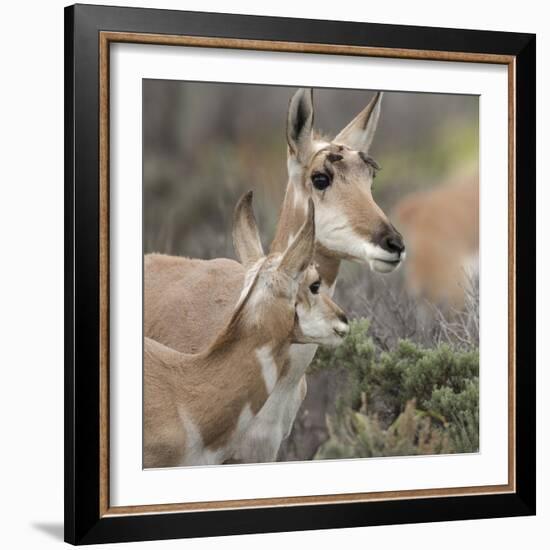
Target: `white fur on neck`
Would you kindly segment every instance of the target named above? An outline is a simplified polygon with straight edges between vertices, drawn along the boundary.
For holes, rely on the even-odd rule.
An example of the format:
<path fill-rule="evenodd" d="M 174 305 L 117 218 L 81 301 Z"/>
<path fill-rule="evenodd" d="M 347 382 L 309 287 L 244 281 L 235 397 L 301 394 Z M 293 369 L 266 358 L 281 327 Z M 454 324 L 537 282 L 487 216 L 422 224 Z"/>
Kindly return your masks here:
<path fill-rule="evenodd" d="M 292 426 L 303 400 L 303 389 L 305 371 L 312 360 L 318 345 L 310 344 L 293 344 L 290 348 L 290 368 L 285 374 L 279 378 L 267 401 L 253 420 L 242 439 L 234 456 L 237 461 L 249 463 L 264 462 L 275 462 L 281 442 L 290 434 Z"/>
<path fill-rule="evenodd" d="M 181 466 L 196 465 L 205 465 L 218 464 L 223 461 L 224 454 L 223 449 L 219 449 L 212 451 L 205 448 L 203 439 L 199 429 L 193 420 L 181 406 L 178 410 L 180 419 L 182 423 L 185 434 L 185 441 L 186 443 L 184 456 Z"/>
<path fill-rule="evenodd" d="M 225 446 L 212 450 L 205 447 L 203 439 L 199 429 L 197 425 L 183 407 L 178 407 L 178 413 L 183 425 L 183 429 L 186 437 L 186 448 L 181 466 L 205 465 L 220 464 L 225 460 L 231 456 L 234 451 L 240 444 L 244 435 L 249 428 L 254 417 L 249 403 L 246 403 L 240 413 L 236 426 L 231 435 L 228 442 Z"/>
<path fill-rule="evenodd" d="M 278 369 L 273 356 L 271 347 L 267 345 L 256 350 L 256 356 L 260 364 L 265 385 L 268 394 L 271 394 L 277 382 L 278 374 Z"/>

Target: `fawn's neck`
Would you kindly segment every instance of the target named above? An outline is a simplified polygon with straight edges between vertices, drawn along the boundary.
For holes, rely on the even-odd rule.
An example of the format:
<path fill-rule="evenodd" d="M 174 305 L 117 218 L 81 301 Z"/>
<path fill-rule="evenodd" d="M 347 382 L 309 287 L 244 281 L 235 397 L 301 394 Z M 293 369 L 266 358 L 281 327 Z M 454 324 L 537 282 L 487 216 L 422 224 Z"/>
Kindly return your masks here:
<path fill-rule="evenodd" d="M 239 433 L 259 412 L 269 397 L 279 379 L 288 368 L 290 343 L 276 344 L 267 341 L 259 342 L 257 338 L 241 337 L 238 342 L 230 339 L 226 342 L 220 340 L 207 351 L 194 356 L 181 354 L 178 372 L 179 382 L 187 389 L 182 396 L 181 404 L 189 416 L 197 426 L 205 446 L 212 449 L 223 448 L 230 444 L 232 437 L 239 437 Z"/>
<path fill-rule="evenodd" d="M 203 380 L 216 380 L 216 386 L 220 388 L 220 397 L 223 401 L 244 402 L 248 401 L 254 415 L 262 407 L 272 391 L 278 379 L 285 373 L 289 363 L 290 340 L 282 342 L 278 342 L 265 338 L 258 338 L 256 334 L 250 337 L 242 336 L 234 337 L 220 338 L 206 351 L 197 356 L 199 367 L 194 370 L 202 373 Z"/>

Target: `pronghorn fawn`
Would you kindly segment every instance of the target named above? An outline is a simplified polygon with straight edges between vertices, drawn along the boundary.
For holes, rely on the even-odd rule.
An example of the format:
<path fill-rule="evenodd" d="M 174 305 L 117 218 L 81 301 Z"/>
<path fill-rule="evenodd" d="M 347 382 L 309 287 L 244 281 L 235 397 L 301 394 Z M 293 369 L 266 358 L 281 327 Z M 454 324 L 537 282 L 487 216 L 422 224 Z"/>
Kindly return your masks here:
<path fill-rule="evenodd" d="M 342 259 L 369 264 L 373 270 L 385 273 L 395 270 L 404 257 L 404 244 L 401 236 L 373 199 L 371 187 L 379 165 L 369 154 L 380 115 L 382 94 L 377 92 L 366 107 L 332 140 L 319 137 L 313 128 L 313 113 L 312 90 L 299 89 L 289 103 L 287 123 L 287 154 L 288 182 L 271 252 L 282 253 L 298 232 L 306 217 L 308 201 L 312 200 L 315 206 L 316 237 L 314 262 L 318 267 L 325 289 L 332 295 Z M 208 347 L 225 324 L 239 297 L 246 271 L 239 263 L 228 259 L 200 260 L 154 254 L 145 257 L 144 296 L 144 334 L 179 351 L 195 353 Z M 282 440 L 287 437 L 306 392 L 305 372 L 316 351 L 316 345 L 292 346 L 290 365 L 278 382 L 275 389 L 235 451 L 234 460 L 249 462 L 275 460 Z M 235 366 L 227 365 L 228 376 L 235 376 Z"/>
<path fill-rule="evenodd" d="M 465 296 L 478 263 L 479 233 L 479 190 L 477 169 L 470 170 L 457 175 L 439 187 L 410 195 L 398 203 L 393 213 L 407 240 L 409 252 L 405 267 L 405 281 L 408 291 L 421 299 L 425 299 L 449 312 L 460 309 L 464 306 Z"/>
<path fill-rule="evenodd" d="M 220 464 L 232 457 L 252 421 L 258 414 L 273 391 L 278 381 L 290 367 L 290 344 L 312 343 L 337 345 L 348 332 L 348 322 L 342 310 L 326 295 L 320 293 L 320 280 L 317 271 L 310 263 L 313 257 L 315 238 L 314 206 L 311 200 L 306 219 L 302 227 L 284 252 L 264 256 L 251 206 L 251 192 L 239 201 L 235 212 L 234 239 L 236 251 L 246 270 L 241 294 L 225 326 L 207 349 L 196 354 L 185 354 L 169 348 L 149 338 L 145 338 L 144 369 L 144 466 L 148 468 L 191 465 Z"/>

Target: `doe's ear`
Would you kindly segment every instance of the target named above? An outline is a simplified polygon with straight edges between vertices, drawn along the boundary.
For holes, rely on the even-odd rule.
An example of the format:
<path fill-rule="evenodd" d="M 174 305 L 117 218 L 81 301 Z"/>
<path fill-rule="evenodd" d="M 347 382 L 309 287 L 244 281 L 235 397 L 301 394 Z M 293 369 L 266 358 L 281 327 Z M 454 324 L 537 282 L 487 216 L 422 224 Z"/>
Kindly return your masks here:
<path fill-rule="evenodd" d="M 380 114 L 383 92 L 377 92 L 374 97 L 369 103 L 334 139 L 335 142 L 343 144 L 353 149 L 367 153 L 371 145 L 377 127 Z"/>
<path fill-rule="evenodd" d="M 294 155 L 300 163 L 305 164 L 311 155 L 312 147 L 313 117 L 314 119 L 313 108 L 312 89 L 306 89 L 302 88 L 297 91 L 290 100 L 287 119 L 287 138 L 290 154 Z"/>
<path fill-rule="evenodd" d="M 252 206 L 253 191 L 248 191 L 239 200 L 234 211 L 232 237 L 233 237 L 233 243 L 238 259 L 246 269 L 255 263 L 265 255 L 262 246 L 257 225 Z"/>
<path fill-rule="evenodd" d="M 306 220 L 293 240 L 287 248 L 278 268 L 294 279 L 298 279 L 311 263 L 313 257 L 315 245 L 315 216 L 313 200 L 310 198 L 308 202 L 308 208 Z"/>

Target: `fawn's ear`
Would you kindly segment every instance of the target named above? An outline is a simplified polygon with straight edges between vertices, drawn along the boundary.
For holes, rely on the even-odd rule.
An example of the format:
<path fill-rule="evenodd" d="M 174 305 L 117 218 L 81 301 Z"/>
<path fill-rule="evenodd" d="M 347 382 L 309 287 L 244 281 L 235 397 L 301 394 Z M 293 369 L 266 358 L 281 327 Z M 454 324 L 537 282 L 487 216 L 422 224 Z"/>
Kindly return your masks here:
<path fill-rule="evenodd" d="M 287 119 L 287 139 L 289 150 L 289 154 L 294 156 L 302 164 L 306 164 L 312 154 L 313 110 L 312 89 L 306 89 L 302 88 L 297 91 L 290 100 Z"/>
<path fill-rule="evenodd" d="M 252 207 L 252 201 L 253 195 L 252 191 L 248 191 L 239 200 L 234 211 L 232 236 L 233 238 L 233 243 L 238 259 L 246 269 L 255 263 L 265 255 L 262 246 L 256 221 Z"/>
<path fill-rule="evenodd" d="M 364 109 L 335 137 L 333 141 L 347 146 L 353 149 L 367 153 L 372 142 L 378 123 L 381 108 L 382 92 L 377 92 L 374 97 Z"/>
<path fill-rule="evenodd" d="M 311 197 L 308 202 L 308 210 L 306 219 L 304 223 L 296 236 L 287 248 L 280 263 L 279 268 L 294 279 L 298 279 L 311 263 L 313 257 L 315 244 L 315 220 L 314 205 Z"/>

